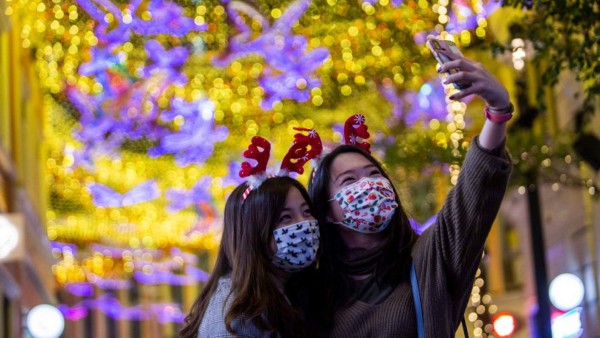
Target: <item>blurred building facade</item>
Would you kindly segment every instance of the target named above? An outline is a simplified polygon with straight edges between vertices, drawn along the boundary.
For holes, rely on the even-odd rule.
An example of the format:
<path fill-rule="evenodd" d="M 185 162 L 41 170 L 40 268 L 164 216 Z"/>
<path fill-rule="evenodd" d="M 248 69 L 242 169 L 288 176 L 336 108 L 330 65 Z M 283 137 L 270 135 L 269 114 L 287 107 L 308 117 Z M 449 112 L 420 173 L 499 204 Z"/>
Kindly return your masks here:
<path fill-rule="evenodd" d="M 56 304 L 54 277 L 51 270 L 52 262 L 50 245 L 46 235 L 42 212 L 45 208 L 45 198 L 42 167 L 43 149 L 43 140 L 42 121 L 44 117 L 34 72 L 33 59 L 27 50 L 22 48 L 18 18 L 13 18 L 9 21 L 5 13 L 5 2 L 0 0 L 0 222 L 3 229 L 3 245 L 17 244 L 12 249 L 5 247 L 0 258 L 0 337 L 23 337 L 23 316 L 30 308 L 43 303 Z M 17 229 L 16 237 L 13 229 Z"/>
<path fill-rule="evenodd" d="M 568 135 L 584 135 L 584 152 L 575 150 L 574 154 L 541 162 L 547 174 L 538 176 L 532 184 L 521 184 L 511 187 L 506 195 L 496 224 L 488 240 L 488 256 L 484 261 L 488 271 L 488 290 L 493 296 L 498 308 L 516 314 L 521 327 L 513 337 L 536 337 L 533 319 L 537 302 L 530 216 L 531 211 L 527 194 L 532 189 L 536 189 L 539 197 L 539 209 L 544 240 L 548 284 L 559 274 L 568 273 L 576 275 L 583 281 L 585 295 L 581 305 L 582 337 L 600 337 L 599 273 L 598 246 L 600 239 L 600 201 L 598 193 L 600 148 L 595 146 L 600 138 L 600 102 L 596 99 L 591 105 L 584 102 L 583 89 L 570 72 L 561 75 L 561 82 L 553 89 L 547 88 L 543 103 L 547 110 L 534 117 L 531 127 L 527 132 L 536 133 L 555 139 Z M 530 85 L 528 96 L 531 105 L 536 105 L 536 91 L 545 86 L 540 82 L 534 66 L 529 64 L 522 75 Z M 520 155 L 522 161 L 534 151 L 541 152 L 545 149 L 526 149 Z M 592 119 L 583 124 L 579 123 L 582 113 L 591 113 Z M 560 310 L 551 307 L 552 317 L 561 314 Z"/>

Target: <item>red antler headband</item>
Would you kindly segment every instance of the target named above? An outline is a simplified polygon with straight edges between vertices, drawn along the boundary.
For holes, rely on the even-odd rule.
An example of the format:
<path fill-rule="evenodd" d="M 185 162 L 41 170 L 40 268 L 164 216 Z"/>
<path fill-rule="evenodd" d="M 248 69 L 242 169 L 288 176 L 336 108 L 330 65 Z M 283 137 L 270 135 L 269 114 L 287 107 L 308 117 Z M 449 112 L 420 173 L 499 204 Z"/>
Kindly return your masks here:
<path fill-rule="evenodd" d="M 285 176 L 292 172 L 301 174 L 305 171 L 303 167 L 306 162 L 317 157 L 321 154 L 323 147 L 319 135 L 314 129 L 298 128 L 293 128 L 302 132 L 294 134 L 294 141 L 288 152 L 284 158 L 277 176 Z M 246 161 L 242 163 L 239 174 L 241 178 L 248 177 L 249 184 L 247 190 L 243 193 L 242 200 L 244 201 L 253 189 L 258 188 L 268 177 L 266 173 L 267 164 L 269 159 L 271 146 L 267 140 L 258 136 L 252 138 L 251 143 L 248 148 L 242 155 L 249 159 L 255 159 L 258 163 L 254 167 Z M 308 131 L 308 135 L 301 134 Z"/>
<path fill-rule="evenodd" d="M 367 141 L 361 142 L 359 138 L 368 139 L 370 135 L 368 132 L 368 128 L 365 122 L 365 116 L 361 114 L 355 114 L 346 120 L 344 127 L 344 140 L 345 144 L 354 145 L 370 153 L 370 145 Z"/>
<path fill-rule="evenodd" d="M 369 138 L 368 127 L 365 123 L 365 116 L 361 114 L 356 114 L 351 116 L 345 121 L 343 134 L 344 138 L 343 144 L 347 144 L 356 146 L 370 153 L 370 144 L 366 141 L 361 141 L 360 139 L 366 140 L 365 139 Z M 323 153 L 315 158 L 313 165 L 314 169 L 311 179 L 314 180 L 314 178 L 318 169 L 322 159 L 326 155 Z M 326 151 L 327 154 L 330 151 Z"/>

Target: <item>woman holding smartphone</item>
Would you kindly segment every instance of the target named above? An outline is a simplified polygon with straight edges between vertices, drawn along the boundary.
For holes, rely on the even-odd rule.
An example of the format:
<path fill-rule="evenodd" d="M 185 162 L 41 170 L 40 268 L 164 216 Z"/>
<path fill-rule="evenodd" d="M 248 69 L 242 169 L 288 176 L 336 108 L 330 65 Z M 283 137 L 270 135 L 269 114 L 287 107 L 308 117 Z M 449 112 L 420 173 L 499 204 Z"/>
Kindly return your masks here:
<path fill-rule="evenodd" d="M 485 114 L 487 118 L 481 133 L 472 140 L 456 185 L 449 193 L 435 223 L 419 237 L 414 233 L 397 193 L 384 169 L 368 151 L 352 145 L 341 145 L 323 158 L 315 171 L 309 190 L 320 226 L 322 255 L 319 262 L 317 284 L 314 288 L 311 309 L 324 336 L 339 337 L 453 337 L 462 319 L 487 237 L 504 195 L 511 169 L 511 161 L 505 149 L 506 123 L 512 115 L 512 107 L 507 90 L 480 64 L 466 58 L 450 56 L 449 60 L 442 65 L 438 72 L 454 71 L 446 77 L 445 83 L 459 83 L 465 88 L 450 98 L 457 101 L 471 94 L 479 95 L 486 103 Z"/>

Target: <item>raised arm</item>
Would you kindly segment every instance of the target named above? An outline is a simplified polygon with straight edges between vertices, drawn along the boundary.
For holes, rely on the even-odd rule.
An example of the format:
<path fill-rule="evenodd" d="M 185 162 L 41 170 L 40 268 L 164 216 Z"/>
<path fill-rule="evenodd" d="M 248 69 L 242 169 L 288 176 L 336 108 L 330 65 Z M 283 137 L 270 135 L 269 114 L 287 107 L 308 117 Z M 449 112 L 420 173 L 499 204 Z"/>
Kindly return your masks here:
<path fill-rule="evenodd" d="M 510 158 L 504 147 L 506 135 L 506 122 L 492 122 L 488 118 L 480 134 L 472 140 L 455 187 L 450 191 L 434 225 L 421 236 L 413 249 L 412 254 L 420 281 L 429 286 L 423 295 L 423 299 L 446 299 L 450 295 L 447 305 L 454 317 L 453 323 L 458 323 L 463 313 L 485 242 L 497 213 L 505 192 L 511 170 Z M 449 62 L 440 68 L 440 73 L 454 68 L 460 71 L 446 77 L 446 83 L 458 82 L 466 88 L 450 97 L 457 100 L 472 94 L 478 95 L 484 99 L 491 113 L 500 116 L 491 116 L 492 121 L 510 117 L 506 113 L 511 106 L 506 89 L 481 65 L 466 58 L 460 58 Z M 424 306 L 425 318 L 435 318 L 439 306 Z"/>
<path fill-rule="evenodd" d="M 489 113 L 498 116 L 512 112 L 512 105 L 507 91 L 503 85 L 479 63 L 463 57 L 461 57 L 446 63 L 439 68 L 438 72 L 445 72 L 451 69 L 455 69 L 459 70 L 458 72 L 447 76 L 444 84 L 453 83 L 459 83 L 467 88 L 449 97 L 454 100 L 459 100 L 470 95 L 479 95 L 486 103 Z M 497 148 L 502 143 L 506 136 L 506 122 L 494 122 L 487 118 L 480 134 L 479 139 L 479 144 L 484 148 L 489 150 Z"/>

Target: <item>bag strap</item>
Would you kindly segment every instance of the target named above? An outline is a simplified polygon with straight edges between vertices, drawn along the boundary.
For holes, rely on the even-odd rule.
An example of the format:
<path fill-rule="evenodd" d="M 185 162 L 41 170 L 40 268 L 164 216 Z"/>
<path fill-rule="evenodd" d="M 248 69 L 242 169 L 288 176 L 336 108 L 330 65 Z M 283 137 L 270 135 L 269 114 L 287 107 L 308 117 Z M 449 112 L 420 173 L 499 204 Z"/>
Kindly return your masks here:
<path fill-rule="evenodd" d="M 461 321 L 463 329 L 464 337 L 469 338 L 469 335 L 467 327 L 465 317 L 464 319 L 464 315 Z"/>
<path fill-rule="evenodd" d="M 424 324 L 422 310 L 421 302 L 418 284 L 416 274 L 416 270 L 413 262 L 411 262 L 411 270 L 410 274 L 411 280 L 411 285 L 414 302 L 416 315 L 417 319 L 417 324 L 418 338 L 424 338 Z M 469 336 L 465 318 L 464 319 L 464 315 L 461 321 L 464 337 L 469 338 Z"/>
<path fill-rule="evenodd" d="M 415 267 L 413 262 L 411 262 L 411 273 L 410 271 L 411 279 L 411 284 L 414 302 L 417 321 L 417 326 L 418 338 L 424 338 L 424 326 L 422 310 L 421 302 L 417 280 Z"/>

